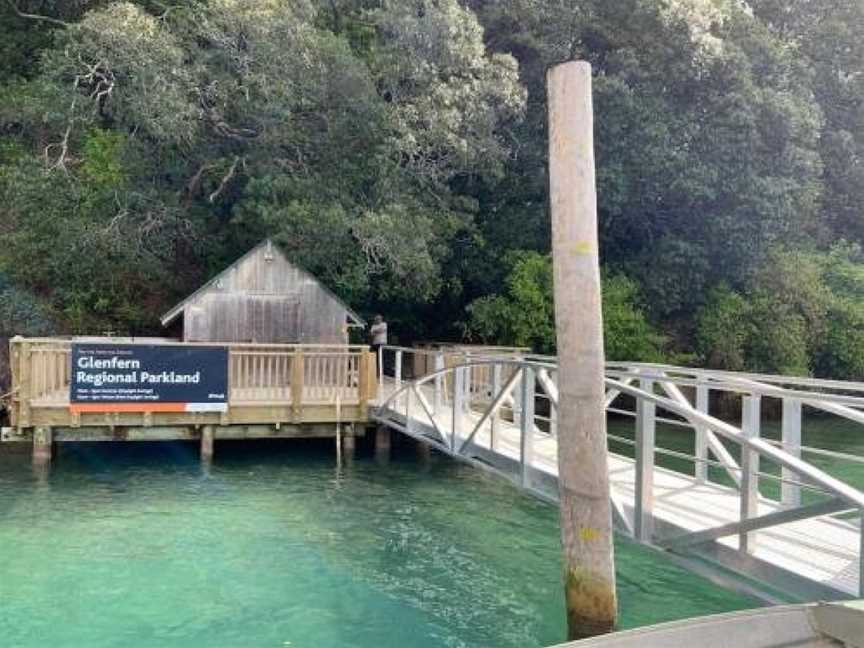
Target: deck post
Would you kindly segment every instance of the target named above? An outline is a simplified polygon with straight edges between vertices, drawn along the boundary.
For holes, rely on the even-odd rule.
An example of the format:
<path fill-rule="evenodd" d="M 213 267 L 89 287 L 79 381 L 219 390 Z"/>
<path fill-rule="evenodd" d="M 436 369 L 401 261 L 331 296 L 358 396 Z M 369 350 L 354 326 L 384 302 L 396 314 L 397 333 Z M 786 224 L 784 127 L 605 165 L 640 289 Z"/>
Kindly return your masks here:
<path fill-rule="evenodd" d="M 533 368 L 527 366 L 522 369 L 521 392 L 522 408 L 520 418 L 520 473 L 521 485 L 526 489 L 529 485 L 529 479 L 533 456 L 534 405 L 535 391 L 535 376 Z"/>
<path fill-rule="evenodd" d="M 31 346 L 29 342 L 22 341 L 16 345 L 18 348 L 17 360 L 20 371 L 20 381 L 18 385 L 19 392 L 17 396 L 18 404 L 18 417 L 17 426 L 20 428 L 29 427 L 30 423 L 30 408 L 32 395 L 31 386 L 32 365 Z"/>
<path fill-rule="evenodd" d="M 204 461 L 208 461 L 212 459 L 214 455 L 215 445 L 215 427 L 212 425 L 204 425 L 201 430 L 200 453 L 201 459 Z"/>
<path fill-rule="evenodd" d="M 372 370 L 371 357 L 373 354 L 364 350 L 360 354 L 360 358 L 358 370 L 359 374 L 358 379 L 358 403 L 360 411 L 360 416 L 365 419 L 368 415 L 368 404 L 370 397 L 370 371 Z"/>
<path fill-rule="evenodd" d="M 10 424 L 18 428 L 20 433 L 21 425 L 20 420 L 21 394 L 20 390 L 21 364 L 21 336 L 15 336 L 9 340 L 9 357 L 11 381 L 11 389 L 12 397 L 9 409 Z"/>
<path fill-rule="evenodd" d="M 292 359 L 291 374 L 291 402 L 293 414 L 295 421 L 300 419 L 303 398 L 304 386 L 304 359 L 302 350 L 297 348 Z"/>
<path fill-rule="evenodd" d="M 51 427 L 42 426 L 34 428 L 33 437 L 32 462 L 36 465 L 45 465 L 51 462 L 53 454 L 53 432 Z"/>
<path fill-rule="evenodd" d="M 757 452 L 741 447 L 740 517 L 741 521 L 758 516 L 758 484 L 759 456 Z M 760 406 L 761 401 L 760 396 L 751 394 L 742 396 L 742 432 L 746 438 L 759 438 L 761 413 Z M 751 552 L 755 541 L 755 532 L 744 532 L 739 534 L 739 550 L 745 553 Z"/>
<path fill-rule="evenodd" d="M 594 157 L 591 70 L 589 63 L 572 61 L 551 67 L 547 73 L 549 133 L 549 202 L 551 213 L 556 334 L 559 357 L 559 408 L 558 465 L 565 596 L 569 639 L 573 640 L 614 630 L 617 613 L 606 428 L 604 358 L 597 225 L 597 206 Z"/>
<path fill-rule="evenodd" d="M 656 422 L 656 407 L 654 403 L 641 399 L 637 399 L 636 431 L 635 438 L 635 500 L 634 533 L 637 540 L 644 543 L 650 543 L 653 536 L 653 496 Z M 643 391 L 653 393 L 654 387 L 653 380 L 640 380 L 640 386 Z"/>
<path fill-rule="evenodd" d="M 377 358 L 375 353 L 371 351 L 366 351 L 369 361 L 368 383 L 367 396 L 367 402 L 371 400 L 376 400 L 382 392 L 379 389 L 379 384 L 377 380 Z"/>
<path fill-rule="evenodd" d="M 800 399 L 784 398 L 782 402 L 782 444 L 784 451 L 800 459 L 801 453 L 801 440 L 802 405 Z M 790 483 L 784 480 L 781 484 L 781 502 L 786 507 L 793 508 L 801 505 L 801 493 L 800 486 L 796 483 Z M 783 466 L 781 473 L 781 479 L 799 481 L 800 477 L 794 472 Z"/>
<path fill-rule="evenodd" d="M 694 472 L 697 483 L 702 484 L 706 483 L 709 477 L 708 470 L 708 430 L 706 426 L 698 424 L 695 428 L 695 456 L 696 460 L 694 468 Z M 699 382 L 696 387 L 696 408 L 700 413 L 709 414 L 710 393 L 707 384 Z"/>

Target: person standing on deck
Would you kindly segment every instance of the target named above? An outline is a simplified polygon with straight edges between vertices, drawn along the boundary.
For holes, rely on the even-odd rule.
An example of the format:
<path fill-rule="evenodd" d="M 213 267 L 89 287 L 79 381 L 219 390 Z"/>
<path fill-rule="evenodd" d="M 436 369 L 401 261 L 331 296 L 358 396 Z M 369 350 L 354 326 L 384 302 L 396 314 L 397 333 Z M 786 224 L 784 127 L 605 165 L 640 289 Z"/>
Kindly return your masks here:
<path fill-rule="evenodd" d="M 373 324 L 370 329 L 371 341 L 371 349 L 378 357 L 380 348 L 387 344 L 387 324 L 383 319 L 382 315 L 379 314 L 374 316 Z"/>

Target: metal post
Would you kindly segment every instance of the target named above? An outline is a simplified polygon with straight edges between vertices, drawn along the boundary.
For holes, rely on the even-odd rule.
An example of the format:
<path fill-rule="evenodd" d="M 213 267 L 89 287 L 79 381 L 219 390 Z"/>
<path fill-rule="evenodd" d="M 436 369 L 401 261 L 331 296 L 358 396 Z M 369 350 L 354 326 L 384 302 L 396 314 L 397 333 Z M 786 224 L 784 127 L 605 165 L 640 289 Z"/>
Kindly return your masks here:
<path fill-rule="evenodd" d="M 434 412 L 436 415 L 442 406 L 442 394 L 444 378 L 443 374 L 441 372 L 435 376 L 434 383 Z M 444 357 L 443 353 L 439 352 L 434 355 L 434 371 L 438 372 L 444 370 Z"/>
<path fill-rule="evenodd" d="M 801 435 L 802 405 L 800 400 L 791 398 L 784 398 L 782 414 L 782 445 L 785 452 L 800 458 L 801 454 Z M 796 483 L 790 483 L 784 480 L 781 484 L 781 502 L 786 507 L 792 508 L 800 506 L 801 502 L 800 486 Z M 785 480 L 793 480 L 797 482 L 799 477 L 796 473 L 783 466 L 781 476 Z"/>
<path fill-rule="evenodd" d="M 512 413 L 514 425 L 519 419 L 520 421 L 522 405 L 521 400 L 521 389 L 514 389 L 512 396 Z"/>
<path fill-rule="evenodd" d="M 864 598 L 864 509 L 860 509 L 859 512 L 859 589 L 859 598 Z"/>
<path fill-rule="evenodd" d="M 378 350 L 378 356 L 377 360 L 378 364 L 379 394 L 383 394 L 384 374 L 383 362 L 384 356 L 384 347 L 379 345 Z"/>
<path fill-rule="evenodd" d="M 702 484 L 708 481 L 708 430 L 706 426 L 698 425 L 695 429 L 695 455 L 696 459 L 695 468 L 695 477 L 698 483 Z M 696 388 L 696 408 L 700 413 L 709 414 L 709 403 L 710 397 L 708 385 L 699 383 Z"/>
<path fill-rule="evenodd" d="M 405 424 L 407 432 L 409 436 L 413 434 L 415 422 L 411 412 L 412 398 L 413 389 L 408 389 L 406 392 L 405 419 Z"/>
<path fill-rule="evenodd" d="M 397 389 L 401 387 L 402 377 L 402 373 L 403 351 L 399 349 L 395 351 L 394 381 Z"/>
<path fill-rule="evenodd" d="M 492 414 L 490 418 L 490 449 L 494 451 L 497 447 L 497 439 L 498 423 L 500 408 Z M 492 396 L 493 404 L 501 388 L 501 365 L 495 364 L 492 370 Z"/>
<path fill-rule="evenodd" d="M 656 408 L 654 403 L 638 398 L 637 403 L 635 449 L 636 472 L 635 491 L 635 518 L 634 533 L 637 540 L 646 543 L 651 541 L 653 534 L 653 490 L 654 462 L 656 427 Z M 640 380 L 640 389 L 653 394 L 653 380 Z"/>
<path fill-rule="evenodd" d="M 749 450 L 742 446 L 741 453 L 740 516 L 741 521 L 758 516 L 758 483 L 759 455 L 754 451 Z M 758 438 L 760 434 L 760 408 L 761 400 L 759 395 L 742 396 L 742 432 L 746 438 Z M 751 551 L 755 542 L 755 532 L 744 532 L 739 535 L 739 549 L 743 552 L 747 553 Z"/>
<path fill-rule="evenodd" d="M 452 406 L 452 428 L 451 451 L 456 452 L 456 442 L 462 417 L 462 411 L 464 404 L 464 367 L 457 367 L 454 371 L 454 379 L 453 384 L 454 390 Z"/>
<path fill-rule="evenodd" d="M 557 404 L 552 402 L 552 398 L 550 395 L 548 399 L 549 405 L 550 418 L 549 425 L 549 432 L 552 437 L 557 437 L 558 419 L 558 409 Z M 554 372 L 549 372 L 550 379 L 557 387 L 557 374 Z"/>
<path fill-rule="evenodd" d="M 466 411 L 470 411 L 472 396 L 472 388 L 473 368 L 468 366 L 465 370 L 466 376 L 463 381 L 465 392 L 463 403 L 463 407 Z M 464 354 L 464 362 L 468 364 L 471 360 L 471 355 L 469 351 Z"/>
<path fill-rule="evenodd" d="M 534 401 L 535 393 L 535 377 L 533 368 L 527 366 L 522 369 L 521 394 L 522 407 L 520 419 L 520 457 L 521 483 L 523 487 L 529 487 L 529 472 L 533 458 Z"/>
<path fill-rule="evenodd" d="M 394 387 L 396 392 L 400 389 L 402 382 L 402 371 L 403 351 L 399 349 L 395 351 L 394 364 Z M 398 403 L 394 403 L 394 406 L 398 407 Z"/>

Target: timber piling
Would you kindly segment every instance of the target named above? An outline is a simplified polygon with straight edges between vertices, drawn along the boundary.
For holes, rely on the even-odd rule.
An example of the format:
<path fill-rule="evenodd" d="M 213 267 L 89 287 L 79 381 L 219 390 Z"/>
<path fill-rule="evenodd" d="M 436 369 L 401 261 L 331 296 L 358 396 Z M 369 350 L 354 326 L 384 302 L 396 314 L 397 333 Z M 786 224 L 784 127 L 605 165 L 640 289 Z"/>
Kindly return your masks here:
<path fill-rule="evenodd" d="M 392 441 L 392 433 L 389 427 L 382 425 L 378 425 L 376 428 L 375 441 L 375 456 L 378 461 L 382 463 L 388 462 L 390 458 Z"/>
<path fill-rule="evenodd" d="M 49 465 L 53 456 L 53 432 L 51 427 L 42 426 L 35 429 L 33 433 L 33 443 L 32 460 L 35 465 Z"/>
<path fill-rule="evenodd" d="M 214 426 L 210 425 L 206 425 L 202 427 L 201 434 L 200 452 L 202 461 L 208 461 L 213 459 L 215 448 L 215 435 Z"/>

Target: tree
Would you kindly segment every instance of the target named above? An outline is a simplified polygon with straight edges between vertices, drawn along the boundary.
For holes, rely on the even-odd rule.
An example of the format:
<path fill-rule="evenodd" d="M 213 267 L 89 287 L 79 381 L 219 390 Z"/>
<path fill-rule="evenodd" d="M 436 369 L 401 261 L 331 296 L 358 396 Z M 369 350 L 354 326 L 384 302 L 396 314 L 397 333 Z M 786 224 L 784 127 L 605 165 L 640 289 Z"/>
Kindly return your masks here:
<path fill-rule="evenodd" d="M 470 334 L 484 342 L 497 342 L 518 346 L 527 346 L 541 353 L 555 354 L 554 311 L 551 262 L 549 256 L 531 252 L 513 253 L 509 260 L 511 269 L 506 280 L 507 292 L 479 298 L 468 306 Z M 606 357 L 611 360 L 628 360 L 658 362 L 663 360 L 666 340 L 650 325 L 640 307 L 637 284 L 624 274 L 606 274 L 602 281 L 602 304 Z"/>
<path fill-rule="evenodd" d="M 524 97 L 511 56 L 486 54 L 477 18 L 454 1 L 433 3 L 420 15 L 397 4 L 372 8 L 345 5 L 346 17 L 367 24 L 355 33 L 330 31 L 315 2 L 211 0 L 158 7 L 159 3 L 93 2 L 89 11 L 62 18 L 32 79 L 12 85 L 14 92 L 0 104 L 0 127 L 12 132 L 20 153 L 1 170 L 10 201 L 0 212 L 0 223 L 15 234 L 17 246 L 4 260 L 23 284 L 46 294 L 74 328 L 97 326 L 135 331 L 155 327 L 155 312 L 262 237 L 271 236 L 355 304 L 374 299 L 404 299 L 420 304 L 439 293 L 442 260 L 451 257 L 452 237 L 472 228 L 472 204 L 455 185 L 481 175 L 495 175 L 507 156 L 509 143 L 501 135 L 503 124 L 520 118 Z M 100 258 L 116 258 L 119 266 L 146 263 L 169 275 L 143 316 L 132 312 L 122 290 L 82 285 L 70 277 L 60 280 L 46 269 L 62 267 L 98 241 L 114 247 Z M 38 246 L 45 267 L 29 273 Z M 119 280 L 140 296 L 138 282 Z M 45 191 L 51 191 L 56 204 L 40 200 Z"/>

